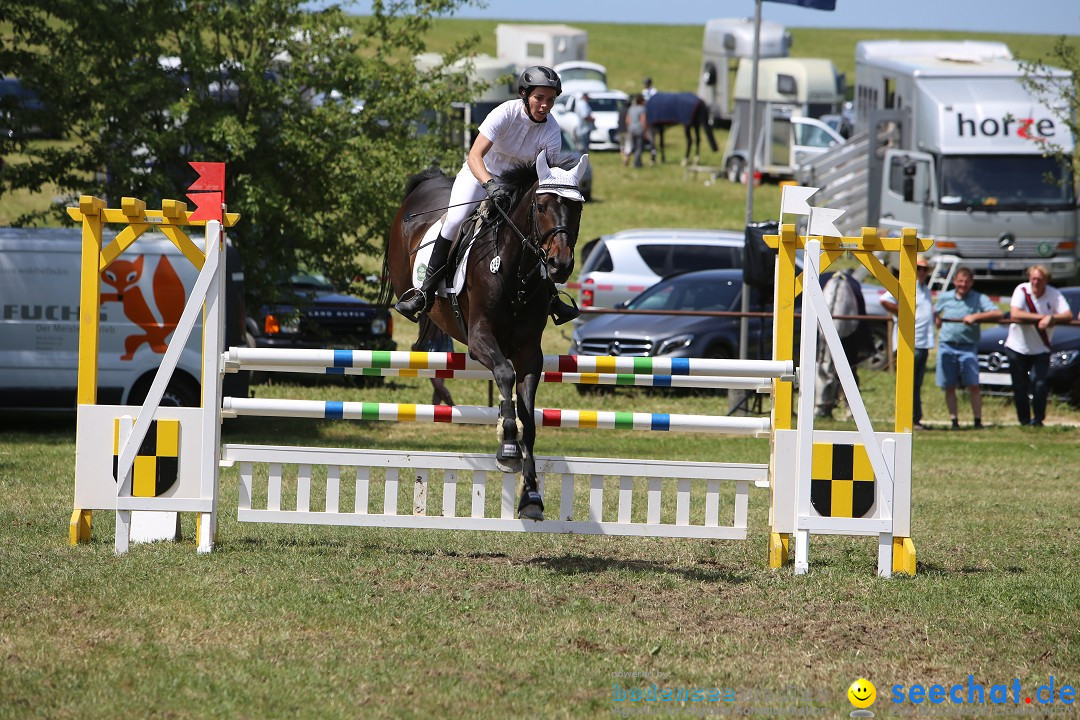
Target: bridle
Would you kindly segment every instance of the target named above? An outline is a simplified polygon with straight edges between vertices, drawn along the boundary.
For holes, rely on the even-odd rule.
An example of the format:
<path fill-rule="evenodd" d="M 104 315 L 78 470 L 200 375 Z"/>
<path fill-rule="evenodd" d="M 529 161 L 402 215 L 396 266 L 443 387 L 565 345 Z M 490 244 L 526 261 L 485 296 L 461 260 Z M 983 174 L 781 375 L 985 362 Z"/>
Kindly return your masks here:
<path fill-rule="evenodd" d="M 578 185 L 558 184 L 546 184 L 533 190 L 533 197 L 530 204 L 528 222 L 529 235 L 527 236 L 514 224 L 508 213 L 496 204 L 496 209 L 521 241 L 523 250 L 528 250 L 535 261 L 527 263 L 523 261 L 518 263 L 517 274 L 518 285 L 517 296 L 514 302 L 515 315 L 539 288 L 542 284 L 547 283 L 554 287 L 554 282 L 550 278 L 543 247 L 548 240 L 558 234 L 566 235 L 571 247 L 575 239 L 570 237 L 570 228 L 566 225 L 555 225 L 539 234 L 538 207 L 537 196 L 541 187 L 545 189 L 558 189 L 579 190 Z M 497 256 L 497 226 L 491 232 L 494 249 Z M 528 289 L 534 276 L 538 271 L 541 282 Z"/>

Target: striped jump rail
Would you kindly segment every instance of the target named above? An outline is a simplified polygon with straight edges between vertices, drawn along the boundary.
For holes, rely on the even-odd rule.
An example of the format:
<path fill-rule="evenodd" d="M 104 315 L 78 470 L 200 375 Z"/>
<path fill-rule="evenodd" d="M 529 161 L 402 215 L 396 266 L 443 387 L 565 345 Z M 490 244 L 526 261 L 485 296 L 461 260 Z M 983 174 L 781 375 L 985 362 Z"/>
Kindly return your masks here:
<path fill-rule="evenodd" d="M 223 353 L 222 364 L 226 372 L 257 367 L 264 370 L 291 371 L 301 367 L 354 369 L 463 370 L 486 370 L 483 365 L 462 353 L 354 350 L 241 348 L 234 347 Z M 795 378 L 793 361 L 637 357 L 626 356 L 545 355 L 541 370 L 545 372 L 679 376 L 723 376 L 791 380 Z"/>
<path fill-rule="evenodd" d="M 491 455 L 240 445 L 224 445 L 221 464 L 239 467 L 239 522 L 587 534 L 746 540 L 749 484 L 767 481 L 768 465 L 594 458 L 536 457 L 541 492 L 549 499 L 545 521 L 516 520 L 517 476 L 499 471 Z M 729 506 L 722 517 L 731 524 L 721 524 L 721 505 Z"/>
<path fill-rule="evenodd" d="M 327 401 L 225 397 L 222 402 L 222 417 L 254 416 L 346 420 L 496 425 L 498 421 L 498 409 L 494 407 L 476 406 Z M 770 434 L 771 420 L 767 417 L 738 417 L 658 413 L 547 409 L 539 408 L 533 411 L 537 427 L 549 427 L 657 431 L 673 431 L 766 437 Z"/>
<path fill-rule="evenodd" d="M 541 382 L 592 385 L 671 388 L 714 389 L 735 389 L 761 393 L 772 392 L 771 380 L 751 377 L 673 375 L 645 375 L 641 374 L 542 372 Z M 345 375 L 371 377 L 439 378 L 462 380 L 492 380 L 492 373 L 486 369 L 481 370 L 370 368 L 356 368 L 305 366 L 294 367 L 250 365 L 245 364 L 243 369 L 255 372 L 286 372 L 328 375 Z"/>

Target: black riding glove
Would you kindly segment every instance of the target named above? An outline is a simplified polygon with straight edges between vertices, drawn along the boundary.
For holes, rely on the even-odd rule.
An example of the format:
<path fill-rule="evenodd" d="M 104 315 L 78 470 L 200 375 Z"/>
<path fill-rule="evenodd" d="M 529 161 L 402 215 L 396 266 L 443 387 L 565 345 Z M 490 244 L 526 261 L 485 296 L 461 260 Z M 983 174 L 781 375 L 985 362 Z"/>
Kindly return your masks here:
<path fill-rule="evenodd" d="M 482 185 L 491 201 L 501 207 L 504 211 L 508 212 L 511 207 L 512 196 L 509 190 L 497 183 L 493 178 Z"/>

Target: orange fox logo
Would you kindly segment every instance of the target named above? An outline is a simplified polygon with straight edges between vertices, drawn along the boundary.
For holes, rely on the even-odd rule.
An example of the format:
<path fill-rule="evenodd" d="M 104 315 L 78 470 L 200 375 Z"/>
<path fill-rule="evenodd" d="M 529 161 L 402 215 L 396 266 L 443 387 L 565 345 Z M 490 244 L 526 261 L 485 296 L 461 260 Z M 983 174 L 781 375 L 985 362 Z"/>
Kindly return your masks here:
<path fill-rule="evenodd" d="M 162 256 L 155 270 L 152 283 L 154 300 L 163 320 L 158 323 L 138 284 L 142 276 L 145 256 L 140 255 L 135 261 L 115 260 L 101 273 L 102 281 L 116 289 L 114 293 L 102 293 L 100 302 L 122 302 L 125 317 L 143 330 L 142 334 L 129 335 L 125 340 L 125 353 L 120 360 L 131 361 L 137 348 L 146 342 L 155 353 L 164 354 L 167 348 L 166 340 L 175 329 L 183 311 L 186 295 L 183 285 L 168 259 Z"/>

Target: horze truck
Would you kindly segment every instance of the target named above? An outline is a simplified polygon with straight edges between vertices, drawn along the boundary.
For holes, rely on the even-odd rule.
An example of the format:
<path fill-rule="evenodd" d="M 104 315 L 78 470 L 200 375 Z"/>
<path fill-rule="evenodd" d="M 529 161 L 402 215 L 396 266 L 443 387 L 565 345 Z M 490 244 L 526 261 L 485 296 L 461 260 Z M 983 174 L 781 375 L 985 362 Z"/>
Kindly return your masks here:
<path fill-rule="evenodd" d="M 1025 72 L 1003 43 L 988 42 L 865 41 L 856 45 L 855 134 L 847 143 L 808 161 L 798 175 L 803 184 L 823 188 L 815 197 L 815 204 L 846 210 L 837 225 L 846 234 L 858 234 L 859 226 L 874 226 L 893 234 L 908 226 L 936 240 L 932 253 L 956 256 L 980 278 L 1016 279 L 1034 261 L 1049 266 L 1056 281 L 1076 276 L 1077 209 L 1074 181 L 1068 165 L 1044 154 L 1048 143 L 1071 151 L 1074 140 L 1053 107 L 1027 90 L 1022 83 Z M 1049 67 L 1044 79 L 1067 89 L 1072 75 Z"/>
<path fill-rule="evenodd" d="M 754 21 L 749 18 L 720 18 L 707 20 L 704 31 L 703 55 L 697 95 L 704 101 L 709 109 L 711 123 L 730 120 L 732 116 L 732 76 L 740 60 L 753 58 Z M 759 58 L 783 57 L 788 56 L 792 40 L 790 33 L 781 25 L 772 22 L 761 21 Z"/>

